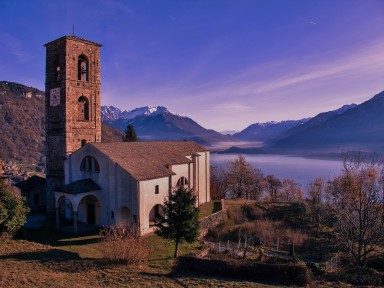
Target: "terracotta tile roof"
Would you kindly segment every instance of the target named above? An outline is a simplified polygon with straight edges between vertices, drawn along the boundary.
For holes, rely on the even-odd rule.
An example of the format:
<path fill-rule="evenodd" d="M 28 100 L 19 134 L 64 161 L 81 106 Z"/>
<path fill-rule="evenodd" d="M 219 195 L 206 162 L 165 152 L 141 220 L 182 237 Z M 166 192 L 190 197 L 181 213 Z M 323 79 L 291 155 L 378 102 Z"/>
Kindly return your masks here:
<path fill-rule="evenodd" d="M 77 194 L 89 192 L 94 191 L 98 191 L 102 189 L 91 179 L 89 177 L 88 179 L 84 179 L 78 180 L 66 185 L 65 184 L 59 185 L 55 187 L 54 191 L 67 193 L 72 194 Z"/>
<path fill-rule="evenodd" d="M 192 162 L 187 156 L 195 155 L 199 152 L 204 152 L 209 150 L 194 142 L 188 141 L 156 141 L 154 142 L 125 142 L 103 143 L 89 143 L 94 147 L 108 157 L 112 161 L 118 164 L 137 180 L 140 181 L 170 176 L 175 174 L 166 167 L 170 165 L 184 164 Z"/>

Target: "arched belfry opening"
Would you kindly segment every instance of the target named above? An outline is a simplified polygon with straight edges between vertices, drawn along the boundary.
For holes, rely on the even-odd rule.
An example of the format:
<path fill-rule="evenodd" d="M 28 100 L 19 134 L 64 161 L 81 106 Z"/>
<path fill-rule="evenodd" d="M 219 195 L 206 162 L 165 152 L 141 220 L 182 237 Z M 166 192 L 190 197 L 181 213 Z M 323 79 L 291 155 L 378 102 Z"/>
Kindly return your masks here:
<path fill-rule="evenodd" d="M 89 68 L 89 62 L 86 56 L 82 54 L 78 58 L 78 80 L 85 81 L 89 81 L 89 72 L 88 74 Z"/>
<path fill-rule="evenodd" d="M 89 119 L 89 103 L 88 99 L 84 96 L 80 96 L 78 99 L 78 115 L 77 120 L 80 121 L 88 121 Z"/>
<path fill-rule="evenodd" d="M 55 55 L 55 59 L 53 64 L 54 68 L 53 66 L 54 72 L 54 77 L 55 81 L 60 81 L 61 79 L 61 72 L 60 59 L 59 55 Z"/>

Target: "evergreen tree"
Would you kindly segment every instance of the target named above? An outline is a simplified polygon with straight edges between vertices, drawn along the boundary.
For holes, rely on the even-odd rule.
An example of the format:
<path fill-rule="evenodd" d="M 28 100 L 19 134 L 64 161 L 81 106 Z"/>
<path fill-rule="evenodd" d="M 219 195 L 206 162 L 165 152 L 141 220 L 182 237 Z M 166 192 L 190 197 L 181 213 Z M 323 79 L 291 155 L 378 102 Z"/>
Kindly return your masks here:
<path fill-rule="evenodd" d="M 124 132 L 125 132 L 125 134 L 122 138 L 123 142 L 134 142 L 138 141 L 138 138 L 134 128 L 132 124 L 129 124 Z"/>
<path fill-rule="evenodd" d="M 156 224 L 158 235 L 166 239 L 172 239 L 175 243 L 175 249 L 174 258 L 178 258 L 178 249 L 179 243 L 187 242 L 192 243 L 197 240 L 199 233 L 198 210 L 195 206 L 196 198 L 190 190 L 189 191 L 182 187 L 181 187 L 169 195 L 169 199 L 164 202 L 165 207 L 164 212 L 164 217 L 160 222 Z"/>
<path fill-rule="evenodd" d="M 29 210 L 25 204 L 25 199 L 21 197 L 18 197 L 12 194 L 8 186 L 0 179 L 0 234 L 5 235 L 12 236 L 26 221 L 26 217 Z"/>

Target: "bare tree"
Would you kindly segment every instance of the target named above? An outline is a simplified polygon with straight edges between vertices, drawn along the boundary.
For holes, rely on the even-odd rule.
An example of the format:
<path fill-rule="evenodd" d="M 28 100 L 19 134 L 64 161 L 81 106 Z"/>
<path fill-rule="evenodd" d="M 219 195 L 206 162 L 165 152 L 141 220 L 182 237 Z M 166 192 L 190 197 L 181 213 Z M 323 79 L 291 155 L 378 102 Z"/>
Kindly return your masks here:
<path fill-rule="evenodd" d="M 268 191 L 271 203 L 272 202 L 276 202 L 277 200 L 277 196 L 279 192 L 279 191 L 282 187 L 282 184 L 280 180 L 273 175 L 268 175 L 265 177 L 266 185 L 266 190 Z"/>
<path fill-rule="evenodd" d="M 373 162 L 365 162 L 360 156 L 351 160 L 344 160 L 344 167 L 342 175 L 330 180 L 326 188 L 326 198 L 328 207 L 335 220 L 335 231 L 341 242 L 345 244 L 355 260 L 356 265 L 359 270 L 366 267 L 367 257 L 377 246 L 384 241 L 384 215 L 383 170 L 381 166 Z"/>
<path fill-rule="evenodd" d="M 222 166 L 216 166 L 212 165 L 210 169 L 210 186 L 211 196 L 212 200 L 217 200 L 225 198 L 226 194 L 227 187 L 226 180 L 226 169 Z"/>
<path fill-rule="evenodd" d="M 309 184 L 308 191 L 308 201 L 310 205 L 311 211 L 311 222 L 315 224 L 317 226 L 318 232 L 320 231 L 320 227 L 322 220 L 323 210 L 323 201 L 325 184 L 322 178 L 316 178 L 314 181 Z"/>
<path fill-rule="evenodd" d="M 282 188 L 280 189 L 280 193 L 278 193 L 277 198 L 278 201 L 285 201 L 290 202 L 295 201 L 299 201 L 304 199 L 304 193 L 299 184 L 294 181 L 291 179 L 284 179 L 282 182 Z"/>
<path fill-rule="evenodd" d="M 318 204 L 322 202 L 322 200 L 324 193 L 324 182 L 322 178 L 316 178 L 314 181 L 309 184 L 308 191 L 308 199 L 311 203 L 315 203 Z"/>
<path fill-rule="evenodd" d="M 246 161 L 244 156 L 239 155 L 237 159 L 232 160 L 227 163 L 228 167 L 227 176 L 226 176 L 228 188 L 233 193 L 234 197 L 239 198 L 243 198 L 250 199 L 251 192 L 253 188 L 255 181 L 255 169 L 251 167 L 249 163 Z"/>
<path fill-rule="evenodd" d="M 263 174 L 261 170 L 259 169 L 254 169 L 253 172 L 253 184 L 251 188 L 250 197 L 250 199 L 255 200 L 260 200 L 261 196 L 262 197 L 264 189 L 266 185 L 265 179 Z"/>

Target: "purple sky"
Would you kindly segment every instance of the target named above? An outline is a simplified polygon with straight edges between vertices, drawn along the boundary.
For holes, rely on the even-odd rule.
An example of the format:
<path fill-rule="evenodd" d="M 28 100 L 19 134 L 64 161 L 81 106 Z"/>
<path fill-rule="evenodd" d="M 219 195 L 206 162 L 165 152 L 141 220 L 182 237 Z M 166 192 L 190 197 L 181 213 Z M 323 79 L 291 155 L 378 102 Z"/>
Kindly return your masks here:
<path fill-rule="evenodd" d="M 144 106 L 166 106 L 169 110 L 192 118 L 204 127 L 219 130 L 241 130 L 253 123 L 274 120 L 299 119 L 337 108 L 345 104 L 362 103 L 384 89 L 384 0 L 290 0 L 275 1 L 271 0 L 189 0 L 167 1 L 79 0 L 58 1 L 46 0 L 0 0 L 0 80 L 6 80 L 44 89 L 45 49 L 42 45 L 61 36 L 72 34 L 72 25 L 75 24 L 75 35 L 103 44 L 101 69 L 102 77 L 102 104 L 129 110 Z"/>

